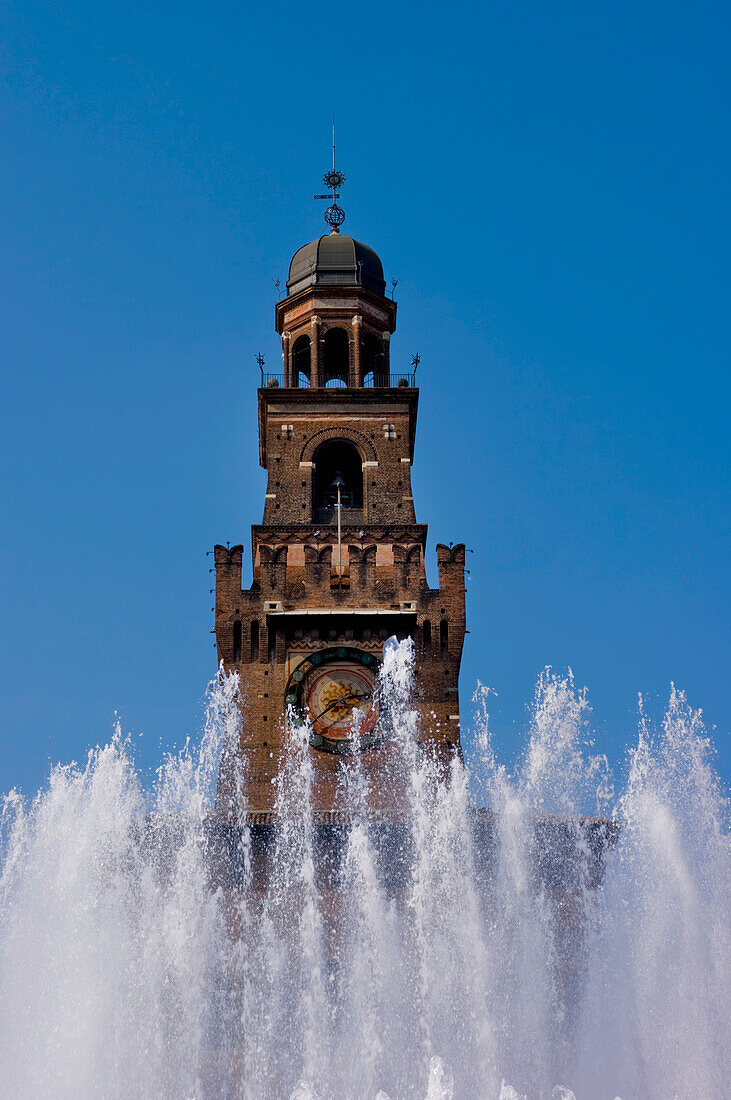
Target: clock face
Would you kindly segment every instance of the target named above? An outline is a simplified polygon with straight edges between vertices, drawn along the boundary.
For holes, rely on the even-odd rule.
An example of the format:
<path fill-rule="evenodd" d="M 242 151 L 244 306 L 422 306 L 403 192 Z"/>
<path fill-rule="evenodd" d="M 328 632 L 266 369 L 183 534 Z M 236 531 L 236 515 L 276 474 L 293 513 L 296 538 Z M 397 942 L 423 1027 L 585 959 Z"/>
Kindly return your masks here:
<path fill-rule="evenodd" d="M 315 652 L 300 662 L 291 674 L 287 687 L 286 702 L 301 719 L 307 718 L 311 726 L 310 743 L 313 747 L 329 752 L 347 753 L 357 748 L 368 748 L 381 738 L 377 692 L 377 673 L 380 661 L 376 655 L 356 648 L 340 646 Z M 352 739 L 357 729 L 357 740 Z"/>
<path fill-rule="evenodd" d="M 372 732 L 377 722 L 377 705 L 373 697 L 375 688 L 375 677 L 371 669 L 346 661 L 330 663 L 314 671 L 307 679 L 305 689 L 305 705 L 313 730 L 317 734 L 336 739 L 352 737 L 353 722 L 358 721 L 360 736 Z"/>

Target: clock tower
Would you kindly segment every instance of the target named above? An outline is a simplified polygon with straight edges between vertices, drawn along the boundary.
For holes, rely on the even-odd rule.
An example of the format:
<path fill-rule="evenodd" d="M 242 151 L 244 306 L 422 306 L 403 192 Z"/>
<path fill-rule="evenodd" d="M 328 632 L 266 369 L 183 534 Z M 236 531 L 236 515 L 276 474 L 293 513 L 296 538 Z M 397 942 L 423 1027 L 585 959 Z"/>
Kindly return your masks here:
<path fill-rule="evenodd" d="M 252 527 L 252 584 L 242 588 L 243 546 L 215 546 L 215 630 L 219 657 L 226 670 L 239 672 L 243 715 L 241 742 L 243 793 L 234 795 L 232 758 L 222 762 L 218 803 L 231 809 L 241 795 L 249 814 L 272 811 L 288 708 L 297 721 L 309 720 L 309 746 L 313 767 L 313 810 L 326 812 L 348 809 L 339 802 L 341 771 L 356 752 L 368 777 L 372 810 L 388 811 L 396 797 L 392 780 L 388 719 L 375 691 L 386 640 L 412 637 L 415 648 L 415 708 L 419 714 L 421 739 L 445 757 L 460 750 L 458 679 L 465 629 L 464 545 L 437 545 L 438 588 L 429 588 L 425 568 L 427 526 L 417 523 L 411 484 L 418 402 L 415 364 L 407 371 L 394 370 L 389 349 L 396 324 L 396 303 L 387 297 L 381 261 L 372 248 L 339 231 L 345 216 L 336 201 L 345 177 L 334 169 L 324 177 L 333 201 L 325 216 L 330 232 L 298 249 L 291 260 L 285 295 L 276 305 L 276 329 L 282 340 L 282 373 L 262 375 L 258 396 L 259 453 L 268 475 L 262 523 Z"/>

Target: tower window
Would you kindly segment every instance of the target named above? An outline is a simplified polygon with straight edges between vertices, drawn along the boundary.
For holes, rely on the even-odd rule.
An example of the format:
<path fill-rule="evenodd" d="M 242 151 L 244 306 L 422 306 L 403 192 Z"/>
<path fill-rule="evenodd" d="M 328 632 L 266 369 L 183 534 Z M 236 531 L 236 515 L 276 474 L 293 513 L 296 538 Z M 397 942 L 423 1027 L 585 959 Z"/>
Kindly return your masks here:
<path fill-rule="evenodd" d="M 361 456 L 355 446 L 347 440 L 332 440 L 325 443 L 314 453 L 313 501 L 315 510 L 326 508 L 331 510 L 337 503 L 337 483 L 338 475 L 342 482 L 340 492 L 342 508 L 363 508 L 363 476 Z"/>
<path fill-rule="evenodd" d="M 292 349 L 292 366 L 293 386 L 301 388 L 311 386 L 311 354 L 310 337 L 301 335 L 295 342 Z"/>
<path fill-rule="evenodd" d="M 239 662 L 241 658 L 242 626 L 241 621 L 236 620 L 233 625 L 233 658 L 235 663 Z"/>
<path fill-rule="evenodd" d="M 255 620 L 250 623 L 251 661 L 258 661 L 259 657 L 259 621 Z"/>
<path fill-rule="evenodd" d="M 449 647 L 448 624 L 447 620 L 442 620 L 440 624 L 440 647 L 443 652 L 447 651 Z"/>
<path fill-rule="evenodd" d="M 323 361 L 323 376 L 325 386 L 349 386 L 349 344 L 347 331 L 337 328 L 328 331 L 324 338 Z"/>
<path fill-rule="evenodd" d="M 384 438 L 388 440 L 392 440 L 396 439 L 396 435 L 395 428 L 393 424 L 384 424 L 383 427 Z"/>
<path fill-rule="evenodd" d="M 431 623 L 429 620 L 424 620 L 422 628 L 423 636 L 423 646 L 426 651 L 431 649 L 432 638 Z"/>
<path fill-rule="evenodd" d="M 361 350 L 361 362 L 364 386 L 387 386 L 389 381 L 384 372 L 384 357 L 379 340 L 372 333 L 365 333 L 362 339 Z"/>

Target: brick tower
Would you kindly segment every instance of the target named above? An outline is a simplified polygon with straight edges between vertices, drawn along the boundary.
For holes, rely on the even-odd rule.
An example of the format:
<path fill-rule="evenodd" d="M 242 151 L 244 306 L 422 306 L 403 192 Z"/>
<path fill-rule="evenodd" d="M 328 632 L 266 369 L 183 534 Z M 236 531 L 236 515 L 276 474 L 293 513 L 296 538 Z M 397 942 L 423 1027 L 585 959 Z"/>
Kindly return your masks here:
<path fill-rule="evenodd" d="M 339 232 L 343 216 L 329 172 L 334 201 L 326 215 L 332 231 L 298 250 L 291 261 L 286 296 L 276 304 L 276 329 L 282 339 L 283 373 L 263 376 L 258 398 L 260 461 L 268 476 L 262 524 L 252 527 L 253 583 L 242 589 L 243 546 L 215 546 L 215 629 L 219 657 L 227 670 L 238 670 L 242 690 L 245 803 L 251 812 L 271 811 L 287 706 L 311 720 L 310 750 L 315 770 L 314 809 L 338 810 L 338 773 L 356 750 L 371 779 L 373 810 L 388 810 L 395 795 L 389 775 L 389 724 L 373 693 L 386 639 L 412 637 L 415 644 L 415 701 L 423 740 L 446 756 L 459 749 L 458 677 L 465 630 L 464 546 L 437 545 L 439 588 L 429 588 L 425 570 L 426 525 L 417 524 L 411 487 L 418 400 L 415 372 L 392 374 L 389 342 L 396 325 L 396 303 L 386 297 L 381 261 L 372 249 Z M 231 804 L 231 759 L 222 764 L 219 797 Z M 358 712 L 358 738 L 351 736 L 354 707 Z"/>

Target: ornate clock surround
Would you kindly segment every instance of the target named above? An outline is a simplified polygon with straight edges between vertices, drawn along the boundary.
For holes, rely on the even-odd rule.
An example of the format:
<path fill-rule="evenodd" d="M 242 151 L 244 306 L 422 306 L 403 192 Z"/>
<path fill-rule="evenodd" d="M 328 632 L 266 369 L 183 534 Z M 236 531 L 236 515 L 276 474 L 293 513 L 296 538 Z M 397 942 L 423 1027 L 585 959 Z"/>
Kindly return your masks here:
<path fill-rule="evenodd" d="M 296 720 L 303 722 L 308 715 L 313 726 L 309 745 L 322 751 L 342 755 L 372 747 L 382 741 L 385 735 L 385 726 L 377 698 L 377 679 L 381 661 L 379 655 L 357 647 L 340 645 L 317 650 L 299 662 L 288 679 L 285 694 L 285 705 L 293 709 Z M 364 711 L 365 716 L 357 744 L 349 735 L 350 717 L 356 707 Z M 357 705 L 362 702 L 367 703 L 366 709 Z"/>

